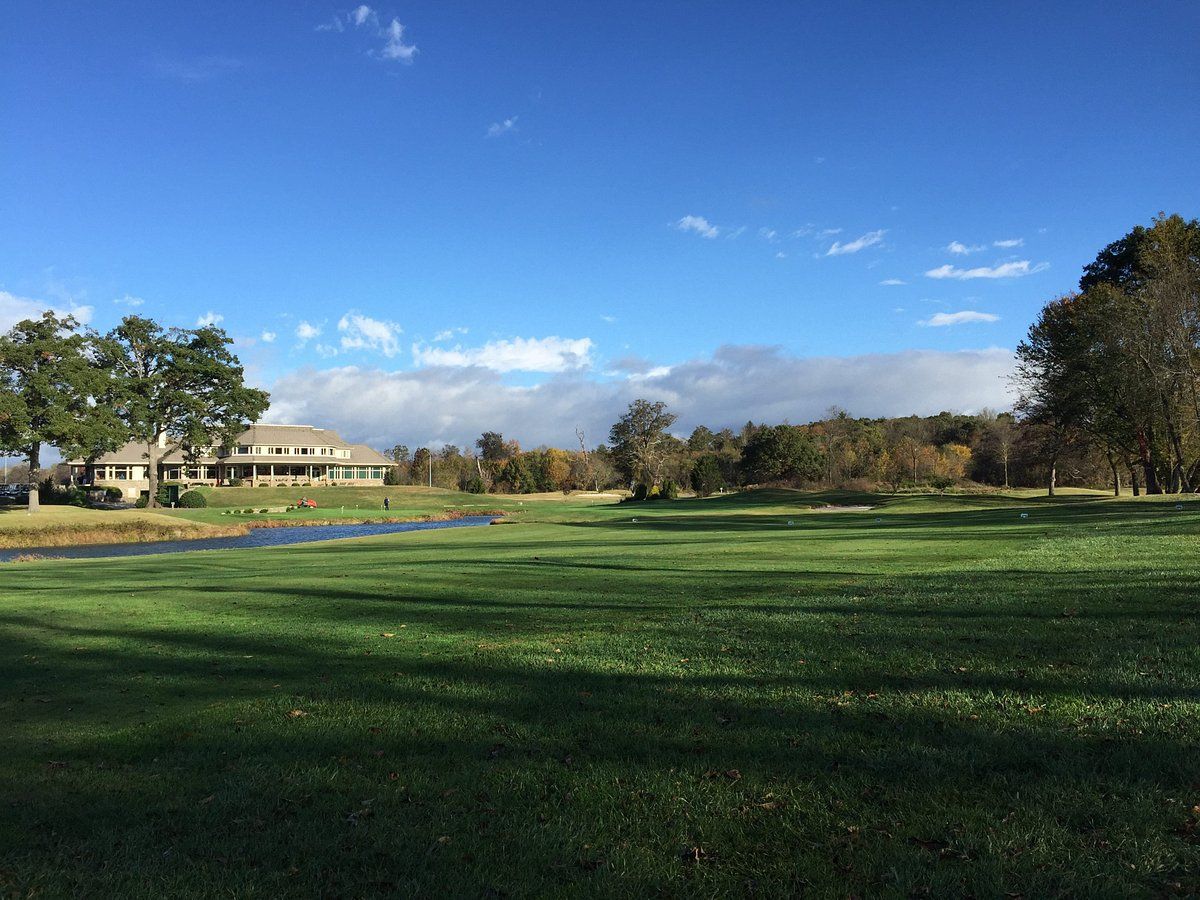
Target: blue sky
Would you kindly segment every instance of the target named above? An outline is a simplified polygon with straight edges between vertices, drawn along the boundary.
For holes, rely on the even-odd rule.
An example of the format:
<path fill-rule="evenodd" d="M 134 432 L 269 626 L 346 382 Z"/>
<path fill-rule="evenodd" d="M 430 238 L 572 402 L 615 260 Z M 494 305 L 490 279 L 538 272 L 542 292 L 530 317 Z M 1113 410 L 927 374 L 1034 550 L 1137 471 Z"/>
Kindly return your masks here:
<path fill-rule="evenodd" d="M 274 391 L 273 418 L 333 425 L 359 440 L 464 443 L 484 428 L 504 429 L 528 443 L 569 443 L 578 424 L 599 438 L 621 406 L 637 394 L 665 398 L 681 413 L 681 426 L 736 424 L 748 418 L 802 421 L 836 402 L 864 416 L 1004 405 L 1012 349 L 1044 301 L 1071 288 L 1098 248 L 1161 210 L 1199 215 L 1200 8 L 1194 4 L 1028 4 L 459 4 L 433 3 L 8 4 L 0 64 L 0 324 L 41 305 L 76 311 L 103 330 L 131 311 L 187 326 L 210 317 L 231 332 L 252 379 Z"/>

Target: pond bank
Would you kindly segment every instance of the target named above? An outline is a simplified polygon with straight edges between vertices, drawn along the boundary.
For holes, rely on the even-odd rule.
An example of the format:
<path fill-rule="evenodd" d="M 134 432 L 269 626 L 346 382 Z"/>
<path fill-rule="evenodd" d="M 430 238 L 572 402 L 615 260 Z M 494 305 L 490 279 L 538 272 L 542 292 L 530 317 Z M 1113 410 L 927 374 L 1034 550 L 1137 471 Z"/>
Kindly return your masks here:
<path fill-rule="evenodd" d="M 333 524 L 304 522 L 308 527 L 298 528 L 278 526 L 250 527 L 252 523 L 245 523 L 240 534 L 183 539 L 67 546 L 44 545 L 32 547 L 0 549 L 0 563 L 34 561 L 42 559 L 90 559 L 147 555 L 205 550 L 227 550 L 259 548 L 406 532 L 490 525 L 496 517 L 487 515 L 409 521 L 342 523 Z M 302 524 L 298 520 L 287 525 Z"/>
<path fill-rule="evenodd" d="M 453 511 L 447 513 L 405 517 L 352 517 L 273 519 L 246 518 L 242 521 L 215 523 L 196 522 L 163 514 L 121 521 L 115 517 L 102 522 L 71 522 L 13 527 L 0 529 L 0 550 L 35 550 L 43 551 L 84 546 L 206 540 L 217 538 L 242 537 L 257 529 L 275 529 L 301 527 L 368 525 L 393 525 L 413 523 L 450 522 L 472 517 L 497 517 L 505 513 L 485 511 L 469 513 Z"/>

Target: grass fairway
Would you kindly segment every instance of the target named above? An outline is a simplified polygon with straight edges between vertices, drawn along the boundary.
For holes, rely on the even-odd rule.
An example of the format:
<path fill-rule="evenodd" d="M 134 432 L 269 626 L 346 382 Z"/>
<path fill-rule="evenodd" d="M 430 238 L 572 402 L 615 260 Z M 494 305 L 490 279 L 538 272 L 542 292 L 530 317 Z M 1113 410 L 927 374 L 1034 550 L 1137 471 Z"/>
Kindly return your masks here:
<path fill-rule="evenodd" d="M 0 888 L 15 896 L 593 896 L 710 895 L 1153 896 L 1200 891 L 1200 619 L 1197 615 L 1199 502 L 1005 498 L 866 498 L 883 504 L 876 512 L 811 512 L 810 506 L 865 498 L 764 492 L 702 501 L 618 506 L 544 505 L 509 525 L 280 549 L 0 566 L 0 797 Z"/>

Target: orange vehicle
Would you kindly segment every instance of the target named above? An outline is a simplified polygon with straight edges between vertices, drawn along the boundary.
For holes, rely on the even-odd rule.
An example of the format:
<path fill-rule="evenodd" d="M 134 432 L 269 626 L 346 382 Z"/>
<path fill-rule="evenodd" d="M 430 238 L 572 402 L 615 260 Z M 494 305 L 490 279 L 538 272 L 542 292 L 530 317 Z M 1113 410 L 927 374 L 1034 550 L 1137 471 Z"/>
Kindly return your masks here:
<path fill-rule="evenodd" d="M 299 508 L 317 508 L 317 505 L 314 500 L 307 498 L 301 498 L 296 505 Z"/>

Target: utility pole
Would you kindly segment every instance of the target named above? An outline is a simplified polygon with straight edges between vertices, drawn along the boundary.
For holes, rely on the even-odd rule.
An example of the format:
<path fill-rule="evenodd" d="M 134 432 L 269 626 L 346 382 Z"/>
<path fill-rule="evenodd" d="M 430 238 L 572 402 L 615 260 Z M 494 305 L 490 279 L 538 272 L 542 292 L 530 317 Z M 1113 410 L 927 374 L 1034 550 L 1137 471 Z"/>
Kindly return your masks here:
<path fill-rule="evenodd" d="M 428 486 L 432 489 L 432 451 L 428 449 L 428 469 L 429 473 L 428 480 Z"/>

